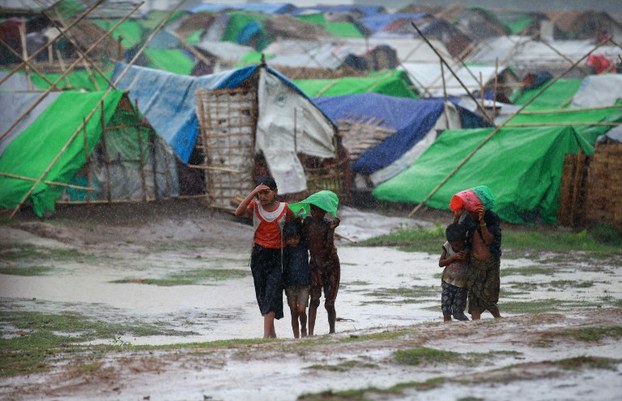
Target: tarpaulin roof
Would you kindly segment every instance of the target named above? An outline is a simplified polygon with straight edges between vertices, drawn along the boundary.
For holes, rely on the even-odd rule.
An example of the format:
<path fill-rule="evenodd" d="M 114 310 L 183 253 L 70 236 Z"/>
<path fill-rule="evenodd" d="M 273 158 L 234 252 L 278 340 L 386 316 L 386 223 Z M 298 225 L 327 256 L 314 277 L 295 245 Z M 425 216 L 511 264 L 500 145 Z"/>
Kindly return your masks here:
<path fill-rule="evenodd" d="M 525 110 L 549 110 L 559 108 L 563 108 L 569 105 L 581 84 L 581 79 L 560 79 L 555 82 L 530 103 Z M 538 93 L 542 88 L 542 86 L 536 88 L 518 91 L 513 96 L 513 104 L 523 105 Z"/>
<path fill-rule="evenodd" d="M 104 92 L 83 93 L 79 92 L 64 92 L 12 141 L 0 157 L 0 171 L 37 180 L 44 175 L 44 181 L 68 182 L 86 162 L 85 142 L 88 146 L 89 155 L 101 137 L 102 119 L 107 123 L 115 111 L 119 102 L 123 95 L 122 91 L 116 90 L 111 92 L 104 98 Z M 33 186 L 34 182 L 26 180 L 0 176 L 0 208 L 16 208 Z M 54 204 L 62 192 L 62 187 L 47 184 L 41 181 L 30 196 L 36 214 L 40 216 L 47 210 L 54 210 Z M 97 115 L 87 121 L 85 129 L 80 130 L 80 138 L 70 142 L 72 136 L 80 127 L 84 120 L 103 100 L 104 116 Z M 64 152 L 62 151 L 69 142 Z M 45 173 L 50 166 L 49 172 Z"/>
<path fill-rule="evenodd" d="M 113 30 L 111 36 L 117 41 L 121 36 L 121 43 L 126 48 L 130 48 L 141 42 L 142 39 L 146 31 L 143 27 L 140 22 L 133 20 L 126 20 Z M 113 27 L 117 23 L 110 20 L 96 19 L 92 21 L 92 22 L 106 31 Z"/>
<path fill-rule="evenodd" d="M 578 153 L 580 148 L 589 149 L 590 145 L 571 127 L 535 127 L 531 128 L 503 128 L 485 144 L 426 202 L 426 206 L 449 211 L 449 202 L 454 193 L 479 185 L 487 185 L 496 195 L 496 211 L 503 220 L 513 223 L 542 222 L 552 224 L 556 223 L 564 155 Z M 493 130 L 493 128 L 471 130 L 446 130 L 412 166 L 400 174 L 376 187 L 372 195 L 379 200 L 393 202 L 420 203 L 466 158 Z"/>
<path fill-rule="evenodd" d="M 510 73 L 509 68 L 498 68 L 493 65 L 467 65 L 469 66 L 454 67 L 453 70 L 458 77 L 458 79 L 446 68 L 444 69 L 445 87 L 448 95 L 457 96 L 462 96 L 467 94 L 462 85 L 466 86 L 470 92 L 479 91 L 483 85 L 487 84 L 493 80 L 496 74 L 503 74 Z M 433 96 L 443 96 L 444 94 L 441 65 L 438 63 L 406 62 L 400 67 L 407 71 L 421 93 L 425 88 Z M 481 77 L 484 82 L 479 82 Z"/>
<path fill-rule="evenodd" d="M 361 38 L 364 36 L 361 30 L 357 27 L 356 23 L 348 22 L 328 21 L 323 14 L 312 14 L 308 15 L 300 15 L 296 17 L 300 20 L 311 23 L 322 27 L 334 37 L 340 37 L 347 38 L 345 37 Z"/>
<path fill-rule="evenodd" d="M 341 13 L 358 12 L 362 14 L 366 17 L 378 14 L 384 13 L 385 10 L 383 6 L 371 5 L 367 6 L 361 5 L 350 5 L 345 4 L 341 5 L 321 5 L 306 7 L 301 7 L 293 13 L 298 14 L 313 12 L 328 13 L 326 12 Z"/>
<path fill-rule="evenodd" d="M 289 3 L 274 3 L 272 4 L 256 3 L 247 4 L 249 3 L 235 3 L 231 4 L 201 4 L 188 8 L 188 11 L 193 13 L 202 12 L 218 12 L 227 9 L 233 9 L 258 12 L 269 14 L 290 14 L 296 11 L 297 7 Z"/>
<path fill-rule="evenodd" d="M 255 50 L 251 47 L 242 45 L 231 42 L 223 41 L 204 40 L 194 46 L 222 60 L 232 62 L 236 62 L 248 53 Z"/>
<path fill-rule="evenodd" d="M 194 60 L 186 51 L 179 49 L 153 49 L 149 48 L 144 50 L 144 54 L 146 55 L 148 62 L 148 67 L 158 69 L 177 74 L 186 75 L 190 74 L 195 64 Z"/>
<path fill-rule="evenodd" d="M 598 107 L 614 105 L 622 98 L 622 75 L 618 74 L 606 74 L 604 75 L 591 75 L 584 78 L 572 101 L 572 106 L 577 107 Z"/>
<path fill-rule="evenodd" d="M 383 125 L 388 128 L 394 129 L 396 133 L 362 154 L 353 166 L 353 170 L 360 174 L 369 175 L 395 161 L 405 152 L 416 144 L 435 124 L 438 118 L 444 110 L 444 102 L 440 100 L 416 100 L 396 98 L 375 94 L 366 94 L 362 95 L 343 96 L 315 99 L 316 104 L 334 120 L 355 116 L 375 117 L 384 121 Z"/>
<path fill-rule="evenodd" d="M 118 84 L 119 88 L 128 90 L 132 99 L 137 101 L 138 107 L 156 130 L 176 152 L 182 161 L 187 163 L 194 149 L 199 130 L 198 119 L 195 110 L 197 89 L 228 89 L 237 88 L 258 72 L 259 78 L 256 85 L 258 112 L 255 134 L 255 151 L 263 153 L 270 169 L 282 193 L 300 192 L 306 189 L 306 182 L 300 161 L 296 156 L 296 152 L 323 158 L 336 157 L 333 141 L 336 129 L 331 120 L 324 114 L 288 79 L 270 67 L 252 66 L 201 77 L 182 76 L 134 66 L 129 68 Z M 118 64 L 112 77 L 120 76 L 124 65 Z M 292 169 L 297 169 L 295 180 Z M 297 131 L 302 123 L 304 130 Z"/>
<path fill-rule="evenodd" d="M 409 87 L 410 81 L 404 71 L 394 70 L 376 72 L 370 73 L 368 77 L 346 77 L 334 79 L 306 79 L 294 80 L 294 82 L 308 97 L 335 96 L 368 93 L 379 93 L 389 95 L 396 97 L 411 98 L 416 98 L 417 94 Z"/>
<path fill-rule="evenodd" d="M 83 69 L 74 69 L 55 85 L 59 88 L 80 90 L 84 89 L 90 91 L 98 91 L 109 88 L 108 81 L 95 70 L 88 71 Z M 46 90 L 51 86 L 42 77 L 37 74 L 31 74 L 30 78 L 33 84 L 40 90 Z M 50 82 L 56 82 L 62 74 L 60 73 L 45 73 L 44 75 Z M 110 79 L 112 71 L 111 67 L 102 69 L 107 79 Z"/>
<path fill-rule="evenodd" d="M 576 133 L 582 137 L 592 147 L 595 142 L 597 137 L 612 128 L 612 125 L 607 125 L 607 123 L 613 124 L 622 122 L 622 108 L 615 106 L 607 108 L 591 109 L 582 109 L 574 110 L 570 108 L 562 110 L 536 111 L 533 115 L 528 112 L 516 115 L 509 120 L 508 124 L 515 125 L 528 125 L 532 126 L 543 125 L 572 125 Z M 593 153 L 593 149 L 583 148 L 588 153 Z"/>
<path fill-rule="evenodd" d="M 377 32 L 383 30 L 387 26 L 392 23 L 399 20 L 419 20 L 425 18 L 432 17 L 432 15 L 427 13 L 394 13 L 390 14 L 378 14 L 363 18 L 361 21 L 365 26 L 373 32 Z"/>
<path fill-rule="evenodd" d="M 132 65 L 117 85 L 120 89 L 129 90 L 131 99 L 138 102 L 138 107 L 155 129 L 177 153 L 182 161 L 187 163 L 193 150 L 198 132 L 198 122 L 195 111 L 195 93 L 197 89 L 216 89 L 235 88 L 255 73 L 257 66 L 251 66 L 232 71 L 228 71 L 207 76 L 198 77 L 184 76 Z M 126 67 L 126 64 L 117 64 L 113 73 L 113 81 L 117 78 Z"/>

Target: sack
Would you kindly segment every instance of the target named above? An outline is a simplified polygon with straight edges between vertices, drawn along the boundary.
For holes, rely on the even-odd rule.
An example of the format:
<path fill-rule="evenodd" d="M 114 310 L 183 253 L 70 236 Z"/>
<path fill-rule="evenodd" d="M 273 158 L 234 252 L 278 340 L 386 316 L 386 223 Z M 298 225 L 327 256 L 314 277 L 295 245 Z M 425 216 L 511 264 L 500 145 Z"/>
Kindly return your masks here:
<path fill-rule="evenodd" d="M 491 210 L 494 206 L 495 200 L 494 196 L 488 187 L 483 185 L 459 192 L 451 197 L 449 205 L 451 211 L 457 211 L 463 209 L 463 208 L 469 212 L 476 213 L 483 208 L 485 210 Z"/>

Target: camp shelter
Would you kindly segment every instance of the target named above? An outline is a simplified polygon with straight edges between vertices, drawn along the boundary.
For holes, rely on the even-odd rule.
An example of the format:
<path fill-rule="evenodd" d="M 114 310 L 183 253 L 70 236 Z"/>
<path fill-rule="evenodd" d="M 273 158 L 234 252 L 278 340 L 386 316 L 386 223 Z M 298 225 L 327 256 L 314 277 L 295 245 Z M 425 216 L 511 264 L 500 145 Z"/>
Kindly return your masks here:
<path fill-rule="evenodd" d="M 549 110 L 566 108 L 571 102 L 577 91 L 581 85 L 582 79 L 565 79 L 561 78 L 553 83 L 541 93 L 539 93 L 547 83 L 548 81 L 537 87 L 528 89 L 519 89 L 514 92 L 511 97 L 514 104 L 523 105 L 537 95 L 526 108 L 526 110 Z"/>
<path fill-rule="evenodd" d="M 177 195 L 177 177 L 175 167 L 175 156 L 169 148 L 142 119 L 125 94 L 118 90 L 105 92 L 55 92 L 28 115 L 0 141 L 0 208 L 16 210 L 27 202 L 38 216 L 54 210 L 57 202 L 62 201 L 73 203 L 112 203 L 134 201 L 148 201 Z M 8 133 L 7 128 L 23 110 L 31 104 L 33 93 L 0 93 L 0 127 L 3 133 Z"/>
<path fill-rule="evenodd" d="M 589 146 L 594 146 L 597 138 L 622 123 L 622 108 L 618 104 L 608 107 L 584 108 L 571 108 L 560 110 L 545 110 L 525 111 L 509 119 L 507 126 L 514 127 L 563 126 L 570 126 L 574 128 L 575 132 L 585 140 Z"/>
<path fill-rule="evenodd" d="M 469 112 L 440 99 L 406 99 L 377 94 L 354 95 L 315 99 L 316 104 L 335 121 L 346 119 L 376 118 L 383 127 L 396 131 L 393 135 L 389 136 L 366 150 L 353 162 L 353 172 L 369 178 L 364 181 L 371 181 L 372 187 L 389 179 L 410 166 L 435 140 L 438 133 L 446 129 L 462 128 L 462 114 Z M 483 123 L 479 120 L 478 128 Z M 467 127 L 473 127 L 468 122 Z"/>
<path fill-rule="evenodd" d="M 131 66 L 120 80 L 117 86 L 128 91 L 148 120 L 185 163 L 192 161 L 193 167 L 206 172 L 206 190 L 213 206 L 230 209 L 232 197 L 245 194 L 252 189 L 254 171 L 262 162 L 275 178 L 281 194 L 291 194 L 313 189 L 311 183 L 328 161 L 337 158 L 336 126 L 291 81 L 269 66 L 255 65 L 215 74 L 197 77 L 183 76 L 141 67 Z M 118 76 L 125 66 L 119 63 L 112 77 Z M 335 185 L 337 171 L 333 169 L 328 175 Z M 305 161 L 318 163 L 316 172 Z M 219 190 L 217 184 L 229 179 Z M 218 156 L 212 152 L 226 152 Z M 202 139 L 198 140 L 200 126 Z"/>
<path fill-rule="evenodd" d="M 222 41 L 203 40 L 193 46 L 202 54 L 203 58 L 198 60 L 193 69 L 192 75 L 206 75 L 206 73 L 199 73 L 199 71 L 209 71 L 209 73 L 219 72 L 232 69 L 241 58 L 248 53 L 255 52 L 253 48 L 230 42 Z M 198 68 L 202 65 L 202 69 Z"/>
<path fill-rule="evenodd" d="M 498 67 L 494 65 L 453 65 L 452 69 L 455 75 L 446 67 L 442 68 L 440 63 L 405 62 L 401 66 L 416 84 L 419 93 L 423 96 L 441 97 L 446 95 L 453 96 L 464 96 L 470 93 L 492 90 L 496 84 L 498 88 L 513 87 L 519 80 L 510 67 Z"/>
<path fill-rule="evenodd" d="M 298 15 L 296 18 L 302 21 L 310 23 L 321 27 L 333 37 L 338 38 L 363 38 L 366 31 L 365 27 L 352 21 L 329 21 L 323 13 L 317 13 L 315 14 L 310 14 Z"/>
<path fill-rule="evenodd" d="M 372 72 L 366 77 L 346 77 L 331 79 L 304 79 L 294 80 L 294 82 L 308 97 L 324 97 L 370 93 L 375 93 L 404 98 L 417 98 L 417 94 L 412 88 L 412 84 L 409 78 L 404 71 L 396 70 L 390 70 L 386 71 Z"/>
<path fill-rule="evenodd" d="M 281 40 L 271 43 L 264 51 L 272 65 L 278 68 L 283 67 L 296 67 L 315 68 L 325 70 L 334 70 L 344 68 L 356 70 L 370 70 L 393 69 L 398 66 L 397 52 L 388 45 L 371 45 L 362 41 L 325 40 L 318 41 L 304 40 Z"/>
<path fill-rule="evenodd" d="M 381 201 L 418 204 L 424 201 L 428 195 L 432 195 L 425 205 L 436 209 L 449 210 L 449 202 L 454 193 L 479 185 L 487 185 L 496 196 L 496 205 L 493 210 L 498 213 L 502 220 L 513 223 L 556 223 L 563 163 L 565 154 L 574 154 L 582 150 L 588 154 L 593 148 L 571 127 L 538 127 L 518 128 L 503 128 L 493 136 L 433 194 L 436 188 L 488 136 L 493 132 L 493 128 L 462 130 L 450 130 L 443 132 L 412 166 L 398 175 L 376 187 L 372 196 Z"/>
<path fill-rule="evenodd" d="M 572 99 L 572 107 L 600 107 L 613 105 L 622 101 L 622 74 L 606 74 L 604 75 L 592 75 L 585 77 L 582 81 L 580 86 Z"/>

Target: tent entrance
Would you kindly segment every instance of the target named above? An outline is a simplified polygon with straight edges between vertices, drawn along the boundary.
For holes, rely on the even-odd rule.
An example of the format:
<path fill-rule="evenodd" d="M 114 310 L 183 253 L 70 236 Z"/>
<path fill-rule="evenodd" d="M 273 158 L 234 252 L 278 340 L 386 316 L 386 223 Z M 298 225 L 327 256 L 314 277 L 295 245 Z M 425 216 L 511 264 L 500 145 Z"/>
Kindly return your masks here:
<path fill-rule="evenodd" d="M 237 202 L 235 198 L 251 191 L 254 186 L 253 173 L 255 166 L 255 134 L 257 122 L 257 91 L 244 88 L 228 90 L 200 90 L 196 92 L 197 107 L 201 132 L 201 137 L 197 144 L 198 150 L 204 157 L 203 165 L 194 167 L 203 169 L 205 173 L 206 191 L 210 207 L 230 210 Z"/>

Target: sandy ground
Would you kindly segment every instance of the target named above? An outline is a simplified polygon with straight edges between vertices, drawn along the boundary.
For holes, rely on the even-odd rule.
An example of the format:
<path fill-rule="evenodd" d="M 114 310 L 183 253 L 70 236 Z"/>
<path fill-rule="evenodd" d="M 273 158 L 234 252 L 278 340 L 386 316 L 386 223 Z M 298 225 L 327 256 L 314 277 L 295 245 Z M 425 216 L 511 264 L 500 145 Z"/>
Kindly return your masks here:
<path fill-rule="evenodd" d="M 356 241 L 404 227 L 425 227 L 447 223 L 437 218 L 408 219 L 345 208 L 341 209 L 338 246 L 342 267 L 342 283 L 337 301 L 337 335 L 329 336 L 324 308 L 319 309 L 315 338 L 304 340 L 293 340 L 288 315 L 276 323 L 279 340 L 245 345 L 159 351 L 131 351 L 107 354 L 97 372 L 73 372 L 71 362 L 59 365 L 47 374 L 0 378 L 0 399 L 22 400 L 294 400 L 309 393 L 376 388 L 382 390 L 401 383 L 421 383 L 441 377 L 444 383 L 423 389 L 407 386 L 398 392 L 365 392 L 365 399 L 399 400 L 520 399 L 549 400 L 622 400 L 622 349 L 619 335 L 585 343 L 558 332 L 575 328 L 622 327 L 622 261 L 558 261 L 555 255 L 533 259 L 502 259 L 502 268 L 514 273 L 503 277 L 501 308 L 504 318 L 496 321 L 487 315 L 480 322 L 441 323 L 438 255 L 358 246 Z M 42 276 L 0 275 L 0 309 L 49 312 L 74 311 L 99 320 L 149 323 L 168 330 L 175 330 L 179 335 L 136 337 L 128 334 L 94 343 L 158 345 L 258 338 L 262 332 L 262 320 L 256 305 L 248 264 L 252 227 L 230 216 L 207 211 L 195 205 L 183 208 L 162 205 L 148 209 L 121 207 L 114 210 L 99 208 L 78 214 L 63 209 L 50 221 L 24 218 L 0 228 L 0 243 L 31 243 L 42 249 L 62 249 L 81 253 L 82 257 L 42 262 L 54 269 Z M 421 346 L 465 354 L 480 353 L 476 363 L 427 364 L 415 366 L 394 363 L 394 352 Z M 231 269 L 247 272 L 245 276 L 191 285 L 161 286 L 144 284 L 144 280 L 202 269 Z M 527 302 L 549 299 L 564 307 L 542 312 L 504 313 L 504 302 Z M 588 365 L 573 370 L 561 369 L 559 361 L 577 357 L 606 358 L 612 362 L 607 370 Z M 520 274 L 533 266 L 552 269 L 550 274 Z M 2 337 L 10 336 L 10 329 L 2 324 Z M 558 283 L 591 283 L 580 287 Z"/>

